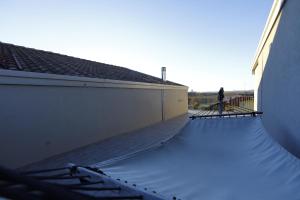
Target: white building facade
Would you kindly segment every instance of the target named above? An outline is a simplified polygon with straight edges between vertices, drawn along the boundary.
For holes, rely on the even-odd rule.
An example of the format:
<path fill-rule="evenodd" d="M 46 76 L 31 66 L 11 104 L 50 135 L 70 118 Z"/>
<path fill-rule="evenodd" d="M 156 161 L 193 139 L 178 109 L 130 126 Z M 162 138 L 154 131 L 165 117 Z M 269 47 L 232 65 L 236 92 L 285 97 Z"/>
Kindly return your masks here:
<path fill-rule="evenodd" d="M 268 20 L 261 38 L 252 67 L 252 72 L 255 77 L 255 108 L 259 111 L 264 111 L 263 118 L 264 125 L 276 140 L 285 148 L 296 156 L 300 157 L 300 120 L 299 116 L 300 110 L 299 102 L 300 96 L 300 14 L 300 0 L 275 0 L 272 7 Z"/>

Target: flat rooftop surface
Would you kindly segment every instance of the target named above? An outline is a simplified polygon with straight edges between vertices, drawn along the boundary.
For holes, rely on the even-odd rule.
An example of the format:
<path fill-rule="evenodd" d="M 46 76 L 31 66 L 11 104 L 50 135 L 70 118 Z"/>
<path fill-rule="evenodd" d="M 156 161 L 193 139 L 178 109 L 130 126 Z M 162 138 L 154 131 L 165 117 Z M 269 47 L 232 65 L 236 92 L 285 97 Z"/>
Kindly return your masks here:
<path fill-rule="evenodd" d="M 19 169 L 26 171 L 29 170 L 41 169 L 54 168 L 65 167 L 68 163 L 72 163 L 81 166 L 86 166 L 90 165 L 110 159 L 133 154 L 151 147 L 158 145 L 162 142 L 169 139 L 181 131 L 189 119 L 187 114 L 178 117 L 155 124 L 135 131 L 126 133 L 106 139 L 102 141 L 88 145 L 89 146 L 82 147 L 69 152 L 54 156 L 44 160 L 26 166 Z"/>
<path fill-rule="evenodd" d="M 288 152 L 277 143 L 264 128 L 262 123 L 260 117 L 220 117 L 209 119 L 196 118 L 188 122 L 181 132 L 166 142 L 155 148 L 148 149 L 131 156 L 98 163 L 92 167 L 97 167 L 114 179 L 118 179 L 129 184 L 134 184 L 141 190 L 154 191 L 158 194 L 162 195 L 165 199 L 179 199 L 232 200 L 236 199 L 249 200 L 280 200 L 284 199 L 295 200 L 300 200 L 300 160 Z"/>
<path fill-rule="evenodd" d="M 109 179 L 108 184 L 116 182 L 123 187 L 129 187 L 128 194 L 136 195 L 142 193 L 148 195 L 152 195 L 161 199 L 206 199 L 210 200 L 221 199 L 241 199 L 245 200 L 262 199 L 282 200 L 283 199 L 296 200 L 300 199 L 300 160 L 292 155 L 277 143 L 264 128 L 260 117 L 219 117 L 206 119 L 200 118 L 190 119 L 187 115 L 153 125 L 146 128 L 118 136 L 39 162 L 26 167 L 29 169 L 41 169 L 66 166 L 70 162 L 78 165 L 89 166 L 104 173 Z"/>

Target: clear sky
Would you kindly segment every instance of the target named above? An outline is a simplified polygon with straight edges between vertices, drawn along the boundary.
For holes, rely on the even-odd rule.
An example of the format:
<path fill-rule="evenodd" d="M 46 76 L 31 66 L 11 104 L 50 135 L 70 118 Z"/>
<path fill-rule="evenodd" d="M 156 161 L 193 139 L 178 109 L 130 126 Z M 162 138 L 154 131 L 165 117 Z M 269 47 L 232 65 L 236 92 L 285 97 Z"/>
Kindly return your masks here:
<path fill-rule="evenodd" d="M 50 0 L 46 1 L 36 0 L 10 0 L 8 1 L 0 1 L 0 41 L 46 50 L 106 63 L 122 66 L 152 75 L 160 77 L 160 68 L 163 66 L 167 67 L 167 79 L 176 82 L 187 85 L 195 91 L 217 91 L 222 85 L 225 90 L 253 89 L 254 78 L 251 74 L 251 64 L 273 0 L 123 0 Z"/>

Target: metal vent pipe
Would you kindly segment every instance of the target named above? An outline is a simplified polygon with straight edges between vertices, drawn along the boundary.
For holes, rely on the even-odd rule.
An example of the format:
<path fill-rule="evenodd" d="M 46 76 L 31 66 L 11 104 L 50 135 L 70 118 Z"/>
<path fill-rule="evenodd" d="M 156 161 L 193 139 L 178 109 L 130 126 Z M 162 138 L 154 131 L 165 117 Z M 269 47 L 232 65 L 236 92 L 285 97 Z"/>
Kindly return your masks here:
<path fill-rule="evenodd" d="M 165 82 L 166 80 L 166 67 L 162 67 L 161 70 L 161 76 L 163 81 Z"/>

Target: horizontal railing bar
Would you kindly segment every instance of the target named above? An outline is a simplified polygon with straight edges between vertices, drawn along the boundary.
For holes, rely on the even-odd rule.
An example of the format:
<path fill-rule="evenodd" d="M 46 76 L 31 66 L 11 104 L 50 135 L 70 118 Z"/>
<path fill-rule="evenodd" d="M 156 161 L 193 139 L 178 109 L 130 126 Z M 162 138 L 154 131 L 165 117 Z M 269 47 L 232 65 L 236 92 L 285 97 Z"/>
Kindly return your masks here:
<path fill-rule="evenodd" d="M 107 196 L 105 197 L 98 197 L 97 199 L 109 200 L 124 199 L 143 199 L 143 196 Z"/>
<path fill-rule="evenodd" d="M 63 187 L 73 190 L 79 190 L 94 191 L 113 191 L 115 190 L 120 191 L 121 189 L 121 187 L 87 187 L 81 186 L 83 187 L 77 186 L 69 186 L 67 185 Z"/>
<path fill-rule="evenodd" d="M 31 178 L 32 178 L 40 180 L 49 180 L 53 179 L 51 180 L 67 179 L 79 179 L 84 178 L 88 178 L 91 176 L 86 175 L 88 176 L 31 176 Z"/>
<path fill-rule="evenodd" d="M 245 112 L 241 113 L 233 113 L 223 114 L 219 115 L 221 114 L 207 115 L 191 116 L 190 118 L 194 119 L 197 118 L 204 118 L 219 117 L 234 116 L 245 116 L 247 115 L 254 116 L 263 114 L 263 112 Z"/>
<path fill-rule="evenodd" d="M 31 171 L 21 172 L 21 174 L 25 175 L 34 174 L 43 173 L 56 171 L 70 169 L 70 167 L 63 167 L 61 168 L 46 169 L 44 170 L 35 170 Z"/>
<path fill-rule="evenodd" d="M 82 183 L 70 184 L 65 185 L 67 184 L 63 184 L 57 183 L 57 185 L 64 186 L 72 187 L 83 186 L 94 185 L 98 184 L 102 184 L 105 182 L 103 181 L 98 181 L 94 182 L 86 182 Z"/>

